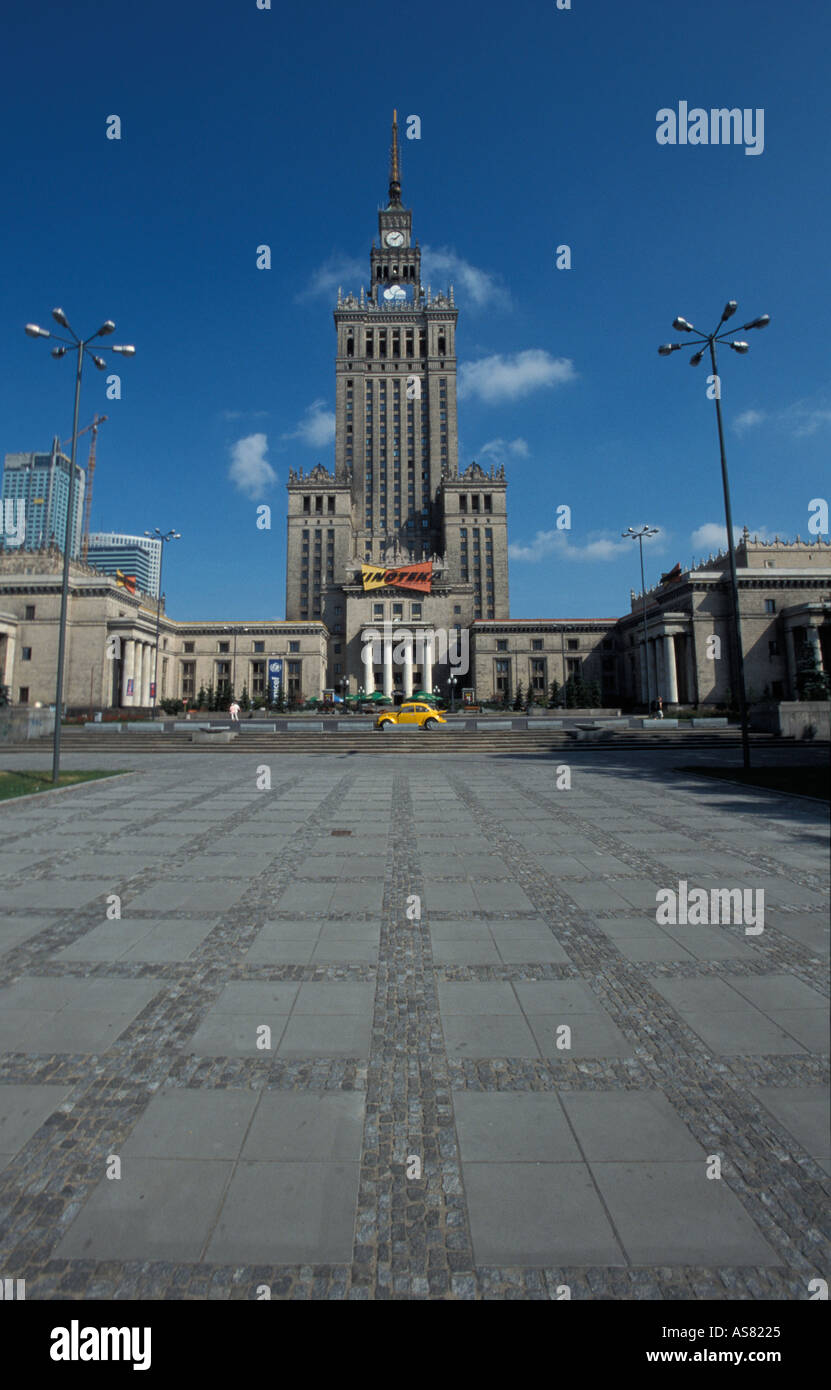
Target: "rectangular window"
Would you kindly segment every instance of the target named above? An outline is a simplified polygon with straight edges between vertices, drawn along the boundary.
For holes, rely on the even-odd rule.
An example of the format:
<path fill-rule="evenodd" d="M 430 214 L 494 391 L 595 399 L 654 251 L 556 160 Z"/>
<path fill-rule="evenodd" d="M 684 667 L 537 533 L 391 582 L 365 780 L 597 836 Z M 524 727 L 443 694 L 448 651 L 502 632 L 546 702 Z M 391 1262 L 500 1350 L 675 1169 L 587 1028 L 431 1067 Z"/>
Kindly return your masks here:
<path fill-rule="evenodd" d="M 21 704 L 27 704 L 29 700 L 29 687 L 21 687 L 19 689 L 19 698 L 18 702 Z"/>
<path fill-rule="evenodd" d="M 25 620 L 31 621 L 35 619 L 36 611 L 35 605 L 26 605 L 25 610 Z"/>
<path fill-rule="evenodd" d="M 769 657 L 773 658 L 779 656 L 779 646 L 777 641 L 772 640 L 768 642 L 769 653 Z"/>
<path fill-rule="evenodd" d="M 185 641 L 183 644 L 183 651 L 186 653 L 193 653 L 195 650 L 195 645 L 193 641 Z"/>
<path fill-rule="evenodd" d="M 265 643 L 262 641 L 253 641 L 253 651 L 256 653 L 264 652 L 265 648 Z"/>
<path fill-rule="evenodd" d="M 22 661 L 30 661 L 32 654 L 32 647 L 22 647 Z"/>
<path fill-rule="evenodd" d="M 496 643 L 496 647 L 497 651 L 508 651 L 508 644 L 507 640 L 503 639 L 499 639 Z"/>
<path fill-rule="evenodd" d="M 579 639 L 567 639 L 567 649 L 571 651 L 579 650 Z"/>
<path fill-rule="evenodd" d="M 546 664 L 545 659 L 535 659 L 531 661 L 531 685 L 534 690 L 543 691 L 547 689 L 546 668 Z"/>
<path fill-rule="evenodd" d="M 768 614 L 772 614 L 776 612 L 776 605 L 775 600 L 771 599 L 765 599 L 765 612 Z"/>
<path fill-rule="evenodd" d="M 543 651 L 543 643 L 542 639 L 532 639 L 532 650 L 537 651 Z"/>
<path fill-rule="evenodd" d="M 183 662 L 181 666 L 181 697 L 185 700 L 192 699 L 195 694 L 195 662 Z"/>
<path fill-rule="evenodd" d="M 265 662 L 251 662 L 251 696 L 262 696 L 265 692 Z"/>
<path fill-rule="evenodd" d="M 227 641 L 218 641 L 218 651 L 221 653 L 228 653 L 230 649 L 230 643 Z"/>
<path fill-rule="evenodd" d="M 300 652 L 300 641 L 290 641 L 288 647 L 289 652 Z"/>

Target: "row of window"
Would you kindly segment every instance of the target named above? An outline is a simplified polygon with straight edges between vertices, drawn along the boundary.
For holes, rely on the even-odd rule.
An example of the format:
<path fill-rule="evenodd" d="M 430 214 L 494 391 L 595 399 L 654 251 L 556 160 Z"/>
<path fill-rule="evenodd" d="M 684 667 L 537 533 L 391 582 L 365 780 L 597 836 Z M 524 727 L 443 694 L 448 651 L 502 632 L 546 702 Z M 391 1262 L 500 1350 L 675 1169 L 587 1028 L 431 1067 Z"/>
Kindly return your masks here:
<path fill-rule="evenodd" d="M 380 358 L 426 358 L 428 354 L 428 342 L 427 331 L 423 329 L 379 329 L 365 328 L 364 333 L 364 354 L 367 359 Z M 447 349 L 449 326 L 440 326 L 436 340 L 436 353 L 441 357 L 446 355 Z M 347 328 L 345 338 L 346 357 L 356 356 L 356 337 L 354 328 Z M 418 348 L 416 353 L 416 340 Z"/>
<path fill-rule="evenodd" d="M 266 662 L 249 662 L 249 675 L 242 677 L 252 697 L 265 694 L 266 690 Z M 196 685 L 196 663 L 183 661 L 181 665 L 181 699 L 193 698 L 197 694 Z M 214 685 L 217 691 L 230 690 L 232 673 L 230 662 L 215 661 Z M 287 661 L 286 666 L 286 677 L 288 694 L 301 689 L 302 661 Z"/>

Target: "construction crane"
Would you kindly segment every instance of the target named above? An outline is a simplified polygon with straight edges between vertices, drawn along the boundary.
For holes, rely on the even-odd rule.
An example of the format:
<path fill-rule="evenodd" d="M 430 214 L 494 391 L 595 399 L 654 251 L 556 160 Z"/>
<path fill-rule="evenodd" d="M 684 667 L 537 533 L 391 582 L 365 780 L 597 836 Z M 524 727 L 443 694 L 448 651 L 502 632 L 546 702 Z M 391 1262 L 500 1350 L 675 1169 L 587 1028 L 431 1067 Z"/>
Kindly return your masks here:
<path fill-rule="evenodd" d="M 109 418 L 105 415 L 96 415 L 90 425 L 79 431 L 77 438 L 92 430 L 89 458 L 88 460 L 81 549 L 81 560 L 86 562 L 89 544 L 89 539 L 92 493 L 96 458 L 96 448 L 98 426 Z M 72 444 L 71 438 L 62 442 L 62 448 Z"/>

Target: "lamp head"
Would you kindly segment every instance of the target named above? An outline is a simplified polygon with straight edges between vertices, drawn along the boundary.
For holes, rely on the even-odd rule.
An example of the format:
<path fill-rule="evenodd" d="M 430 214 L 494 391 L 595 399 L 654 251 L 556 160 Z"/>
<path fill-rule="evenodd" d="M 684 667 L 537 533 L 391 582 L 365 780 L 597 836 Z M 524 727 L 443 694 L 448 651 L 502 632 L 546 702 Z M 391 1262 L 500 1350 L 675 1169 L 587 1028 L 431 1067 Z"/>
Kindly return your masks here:
<path fill-rule="evenodd" d="M 725 322 L 735 314 L 737 309 L 737 302 L 732 300 L 727 302 L 723 311 L 721 319 L 721 323 Z"/>
<path fill-rule="evenodd" d="M 69 330 L 69 324 L 64 312 L 60 307 L 57 307 L 52 310 L 52 317 L 59 325 Z"/>
<path fill-rule="evenodd" d="M 691 332 L 694 331 L 694 326 L 690 324 L 687 320 L 680 316 L 678 316 L 673 322 L 673 328 L 679 331 Z"/>

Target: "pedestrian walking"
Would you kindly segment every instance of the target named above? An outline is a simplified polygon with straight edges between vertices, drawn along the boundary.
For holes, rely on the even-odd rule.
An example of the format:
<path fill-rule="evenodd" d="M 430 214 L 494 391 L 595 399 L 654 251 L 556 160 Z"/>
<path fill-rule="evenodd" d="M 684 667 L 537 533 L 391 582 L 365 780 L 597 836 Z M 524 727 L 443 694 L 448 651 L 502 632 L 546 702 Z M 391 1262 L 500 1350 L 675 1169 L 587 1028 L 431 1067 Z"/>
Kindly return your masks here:
<path fill-rule="evenodd" d="M 236 701 L 231 703 L 229 710 L 232 722 L 239 722 L 240 706 Z"/>

